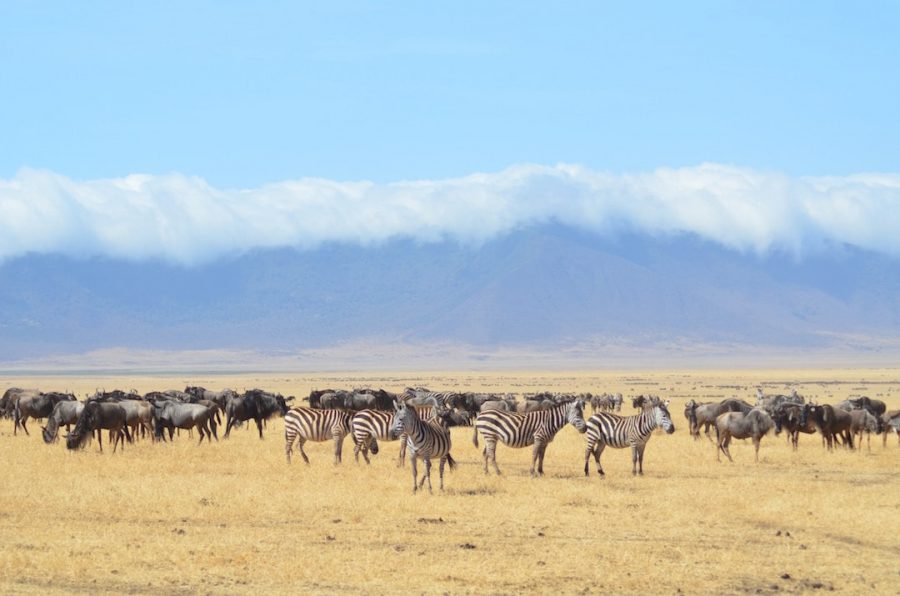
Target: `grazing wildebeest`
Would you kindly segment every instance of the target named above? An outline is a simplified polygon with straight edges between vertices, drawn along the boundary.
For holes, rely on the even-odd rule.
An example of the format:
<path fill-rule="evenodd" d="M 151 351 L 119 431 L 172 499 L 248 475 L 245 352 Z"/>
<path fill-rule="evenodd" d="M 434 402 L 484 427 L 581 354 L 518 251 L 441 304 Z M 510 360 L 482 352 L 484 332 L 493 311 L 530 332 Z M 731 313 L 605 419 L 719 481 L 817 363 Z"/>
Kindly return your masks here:
<path fill-rule="evenodd" d="M 54 392 L 48 392 L 35 395 L 21 395 L 15 404 L 14 417 L 14 435 L 16 434 L 16 430 L 20 425 L 27 435 L 29 434 L 26 424 L 28 418 L 42 419 L 50 416 L 56 403 L 63 401 L 75 401 L 74 395 Z"/>
<path fill-rule="evenodd" d="M 67 401 L 59 401 L 55 406 L 49 417 L 47 426 L 42 428 L 42 432 L 45 443 L 52 443 L 57 439 L 59 427 L 64 425 L 68 434 L 71 425 L 76 423 L 79 416 L 84 407 L 83 403 L 76 401 Z"/>
<path fill-rule="evenodd" d="M 755 460 L 758 464 L 758 454 L 761 438 L 773 429 L 775 425 L 771 417 L 762 409 L 752 409 L 749 413 L 737 412 L 725 412 L 716 418 L 717 448 L 717 461 L 721 461 L 719 455 L 720 451 L 728 457 L 729 461 L 733 461 L 729 451 L 729 446 L 732 438 L 744 439 L 751 438 L 755 449 Z"/>
<path fill-rule="evenodd" d="M 758 386 L 756 396 L 757 398 L 756 407 L 760 407 L 766 410 L 771 416 L 777 407 L 783 403 L 796 404 L 803 404 L 805 399 L 797 393 L 796 388 L 792 388 L 790 395 L 777 394 L 767 395 L 763 394 L 762 389 Z"/>
<path fill-rule="evenodd" d="M 871 433 L 881 434 L 883 427 L 883 423 L 880 417 L 875 416 L 869 411 L 865 409 L 858 409 L 850 412 L 851 422 L 849 431 L 856 441 L 857 448 L 861 449 L 863 434 L 866 433 L 867 443 L 867 450 L 871 452 Z M 858 440 L 855 439 L 858 435 Z"/>
<path fill-rule="evenodd" d="M 213 417 L 215 410 L 207 406 L 201 404 L 181 403 L 174 400 L 161 400 L 153 402 L 153 418 L 155 422 L 155 435 L 158 440 L 164 438 L 163 430 L 168 429 L 170 441 L 173 437 L 175 428 L 184 429 L 190 429 L 197 428 L 200 436 L 198 444 L 201 444 L 205 437 L 210 443 L 212 438 L 217 438 L 215 421 Z"/>
<path fill-rule="evenodd" d="M 798 450 L 799 433 L 812 434 L 816 432 L 814 420 L 808 418 L 804 425 L 801 425 L 802 410 L 803 405 L 789 402 L 783 402 L 775 407 L 774 411 L 771 415 L 775 424 L 776 434 L 780 433 L 783 429 L 787 431 L 787 439 L 791 444 L 794 451 Z"/>
<path fill-rule="evenodd" d="M 276 414 L 285 415 L 288 410 L 286 400 L 279 394 L 274 394 L 257 389 L 253 389 L 236 398 L 230 399 L 226 407 L 227 422 L 225 438 L 229 437 L 231 429 L 237 421 L 245 421 L 253 419 L 257 426 L 260 439 L 263 439 L 263 421 Z"/>
<path fill-rule="evenodd" d="M 74 430 L 66 436 L 66 447 L 71 450 L 83 447 L 84 443 L 91 437 L 93 431 L 109 430 L 109 439 L 114 444 L 114 454 L 120 441 L 124 447 L 124 443 L 129 437 L 125 410 L 117 403 L 88 400 L 85 404 L 76 422 Z M 100 451 L 102 452 L 102 432 L 97 433 Z"/>
<path fill-rule="evenodd" d="M 882 421 L 884 428 L 883 443 L 883 447 L 886 447 L 888 434 L 892 432 L 896 434 L 898 438 L 898 443 L 900 443 L 900 410 L 893 410 L 891 411 L 887 411 L 882 417 Z"/>
<path fill-rule="evenodd" d="M 823 405 L 816 405 L 807 403 L 802 407 L 800 424 L 805 427 L 811 416 L 817 429 L 823 436 L 829 451 L 833 449 L 835 440 L 839 437 L 843 439 L 844 446 L 853 449 L 853 440 L 850 430 L 851 418 L 850 413 L 827 404 Z"/>

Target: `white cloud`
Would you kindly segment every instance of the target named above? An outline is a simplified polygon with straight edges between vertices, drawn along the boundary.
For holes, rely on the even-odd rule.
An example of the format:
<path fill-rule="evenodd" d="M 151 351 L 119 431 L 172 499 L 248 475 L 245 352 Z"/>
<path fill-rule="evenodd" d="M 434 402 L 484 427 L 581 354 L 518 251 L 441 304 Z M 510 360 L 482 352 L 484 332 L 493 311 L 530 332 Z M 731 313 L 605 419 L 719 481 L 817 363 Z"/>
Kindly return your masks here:
<path fill-rule="evenodd" d="M 286 247 L 313 248 L 325 242 L 373 244 L 404 236 L 426 242 L 446 239 L 475 244 L 528 225 L 557 222 L 608 235 L 625 230 L 658 235 L 693 234 L 736 250 L 762 254 L 779 250 L 799 256 L 834 245 L 847 244 L 900 257 L 900 174 L 863 174 L 841 177 L 798 177 L 714 164 L 625 174 L 599 172 L 572 165 L 518 165 L 493 174 L 475 174 L 458 179 L 408 181 L 385 184 L 346 182 L 310 178 L 276 183 L 253 189 L 216 189 L 201 179 L 177 174 L 162 176 L 131 175 L 123 178 L 78 182 L 52 172 L 25 169 L 9 180 L 0 179 L 0 259 L 34 252 L 133 259 L 160 259 L 191 265 L 257 248 Z"/>

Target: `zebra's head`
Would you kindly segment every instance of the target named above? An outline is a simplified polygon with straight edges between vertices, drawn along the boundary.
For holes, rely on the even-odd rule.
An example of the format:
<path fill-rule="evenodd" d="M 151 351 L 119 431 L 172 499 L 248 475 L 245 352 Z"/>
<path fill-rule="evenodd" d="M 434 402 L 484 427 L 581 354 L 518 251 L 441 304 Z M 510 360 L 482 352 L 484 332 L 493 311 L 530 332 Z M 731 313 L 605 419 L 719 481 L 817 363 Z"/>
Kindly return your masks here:
<path fill-rule="evenodd" d="M 392 419 L 390 432 L 393 437 L 398 437 L 405 432 L 405 428 L 411 417 L 417 417 L 417 415 L 414 407 L 409 407 L 406 402 L 400 402 L 395 399 L 394 404 L 395 411 Z"/>
<path fill-rule="evenodd" d="M 667 399 L 665 402 L 661 402 L 653 407 L 652 411 L 657 427 L 663 428 L 668 435 L 675 431 L 675 427 L 670 415 L 668 408 L 669 401 Z"/>
<path fill-rule="evenodd" d="M 566 404 L 566 418 L 567 422 L 572 424 L 580 433 L 586 432 L 587 428 L 583 415 L 583 411 L 585 403 L 583 399 L 576 399 Z"/>

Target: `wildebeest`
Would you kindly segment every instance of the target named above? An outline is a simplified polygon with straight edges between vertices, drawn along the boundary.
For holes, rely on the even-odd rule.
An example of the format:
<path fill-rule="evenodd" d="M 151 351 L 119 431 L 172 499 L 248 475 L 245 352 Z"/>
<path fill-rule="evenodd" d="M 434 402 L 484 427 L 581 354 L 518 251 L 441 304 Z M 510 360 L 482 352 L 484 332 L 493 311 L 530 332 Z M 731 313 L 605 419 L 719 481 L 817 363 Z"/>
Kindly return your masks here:
<path fill-rule="evenodd" d="M 729 461 L 733 461 L 729 451 L 729 446 L 732 438 L 744 439 L 751 438 L 755 449 L 755 460 L 758 464 L 758 454 L 761 438 L 774 428 L 775 424 L 771 417 L 762 409 L 756 408 L 747 413 L 739 412 L 726 412 L 717 417 L 716 422 L 717 446 L 717 461 L 721 461 L 719 455 L 720 451 L 728 457 Z"/>
<path fill-rule="evenodd" d="M 26 389 L 14 387 L 7 390 L 0 400 L 0 417 L 9 418 L 14 418 L 15 406 L 19 399 L 24 396 L 36 396 L 40 394 L 40 391 L 36 389 Z"/>
<path fill-rule="evenodd" d="M 790 395 L 777 394 L 765 395 L 760 387 L 757 387 L 756 397 L 757 397 L 756 407 L 760 407 L 766 410 L 771 416 L 777 407 L 783 403 L 796 404 L 803 404 L 805 400 L 802 396 L 797 393 L 796 388 L 792 388 Z"/>
<path fill-rule="evenodd" d="M 282 395 L 270 393 L 259 389 L 254 389 L 246 392 L 242 395 L 229 400 L 226 407 L 227 425 L 224 437 L 228 439 L 231 429 L 237 421 L 245 421 L 253 419 L 257 426 L 260 439 L 263 439 L 263 421 L 276 414 L 285 415 L 288 410 L 286 400 Z"/>
<path fill-rule="evenodd" d="M 856 444 L 859 449 L 861 449 L 863 433 L 866 434 L 868 451 L 871 451 L 871 433 L 880 434 L 883 429 L 883 423 L 880 417 L 875 416 L 869 411 L 865 409 L 858 409 L 850 412 L 851 422 L 849 432 L 854 438 L 858 437 Z"/>
<path fill-rule="evenodd" d="M 803 405 L 789 402 L 783 402 L 775 407 L 774 411 L 771 415 L 775 424 L 776 434 L 780 433 L 782 430 L 786 430 L 788 440 L 791 444 L 794 451 L 798 449 L 799 433 L 812 434 L 816 432 L 815 422 L 811 419 L 807 419 L 805 425 L 801 425 L 802 410 Z"/>
<path fill-rule="evenodd" d="M 153 402 L 153 419 L 155 423 L 155 438 L 160 439 L 164 438 L 164 430 L 169 430 L 169 440 L 173 438 L 175 428 L 182 429 L 190 429 L 197 428 L 200 438 L 197 444 L 201 444 L 205 437 L 211 443 L 211 437 L 218 439 L 214 417 L 215 409 L 201 404 L 181 403 L 174 400 L 160 400 Z"/>
<path fill-rule="evenodd" d="M 868 411 L 874 415 L 879 417 L 884 415 L 886 411 L 886 404 L 880 400 L 873 400 L 866 396 L 862 396 L 855 398 L 851 398 L 840 403 L 834 406 L 846 411 L 858 409 L 863 409 Z"/>
<path fill-rule="evenodd" d="M 153 428 L 153 410 L 150 402 L 142 400 L 126 399 L 118 402 L 124 409 L 126 413 L 126 422 L 130 429 L 132 442 L 139 434 L 144 435 L 144 433 L 152 437 L 154 433 Z"/>
<path fill-rule="evenodd" d="M 124 440 L 130 439 L 126 422 L 126 411 L 117 403 L 101 402 L 89 400 L 85 405 L 76 422 L 74 430 L 66 436 L 66 445 L 68 449 L 73 450 L 82 447 L 91 436 L 93 431 L 109 430 L 109 438 L 113 443 L 115 452 L 120 441 L 124 447 Z M 102 432 L 97 432 L 100 450 L 102 453 Z"/>
<path fill-rule="evenodd" d="M 557 404 L 553 400 L 547 399 L 540 400 L 532 399 L 525 399 L 520 409 L 521 413 L 526 413 L 534 411 L 545 410 L 555 407 Z"/>
<path fill-rule="evenodd" d="M 79 416 L 84 407 L 83 403 L 76 401 L 67 401 L 58 401 L 49 417 L 47 426 L 42 428 L 42 433 L 45 443 L 52 443 L 57 439 L 59 427 L 64 425 L 68 434 L 71 425 L 76 423 Z"/>
<path fill-rule="evenodd" d="M 202 387 L 194 386 L 187 386 L 183 392 L 193 397 L 188 401 L 195 403 L 200 400 L 208 400 L 218 405 L 220 409 L 224 411 L 226 407 L 228 399 L 238 395 L 236 391 L 227 388 L 219 391 L 213 391 Z"/>
<path fill-rule="evenodd" d="M 690 424 L 692 431 L 696 433 L 694 437 L 699 437 L 700 427 L 704 427 L 704 431 L 708 439 L 711 441 L 710 430 L 710 426 L 714 426 L 717 418 L 722 414 L 726 412 L 736 412 L 749 413 L 754 407 L 741 400 L 730 398 L 717 403 L 695 404 L 691 407 L 691 415 Z"/>
<path fill-rule="evenodd" d="M 26 424 L 28 418 L 42 419 L 49 417 L 52 412 L 55 405 L 62 401 L 75 401 L 74 395 L 55 392 L 41 393 L 40 392 L 36 395 L 23 395 L 16 401 L 14 411 L 14 435 L 17 428 L 21 426 L 26 434 L 30 434 L 27 429 Z"/>
<path fill-rule="evenodd" d="M 833 448 L 836 438 L 842 438 L 845 447 L 853 449 L 853 439 L 850 433 L 851 418 L 850 413 L 827 404 L 823 405 L 816 405 L 807 403 L 802 407 L 800 424 L 805 426 L 811 417 L 818 431 L 822 435 L 830 452 Z"/>

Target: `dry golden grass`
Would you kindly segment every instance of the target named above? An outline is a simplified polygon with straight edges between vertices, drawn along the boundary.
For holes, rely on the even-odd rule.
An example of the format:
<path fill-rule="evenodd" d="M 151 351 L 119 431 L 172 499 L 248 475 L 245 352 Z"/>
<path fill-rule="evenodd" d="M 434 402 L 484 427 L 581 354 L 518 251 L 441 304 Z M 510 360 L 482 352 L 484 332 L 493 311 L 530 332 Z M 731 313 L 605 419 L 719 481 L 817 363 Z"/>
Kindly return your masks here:
<path fill-rule="evenodd" d="M 654 436 L 647 449 L 644 478 L 631 478 L 628 452 L 608 449 L 603 457 L 608 478 L 583 477 L 583 436 L 566 427 L 548 450 L 543 479 L 528 478 L 530 450 L 498 449 L 498 462 L 506 475 L 485 477 L 469 429 L 454 429 L 454 455 L 461 465 L 448 478 L 445 493 L 411 495 L 411 471 L 394 467 L 398 443 L 387 444 L 369 467 L 354 464 L 349 439 L 342 466 L 331 465 L 331 444 L 310 444 L 311 466 L 285 464 L 282 420 L 271 420 L 264 440 L 240 428 L 230 440 L 198 447 L 184 436 L 172 444 L 139 443 L 118 454 L 98 453 L 95 445 L 71 454 L 60 444 L 45 446 L 34 422 L 31 437 L 13 436 L 11 420 L 0 426 L 0 592 L 337 592 L 633 592 L 842 591 L 896 593 L 900 574 L 900 448 L 893 437 L 884 450 L 879 436 L 870 451 L 825 453 L 817 437 L 802 436 L 799 453 L 792 453 L 782 436 L 763 439 L 760 464 L 754 465 L 752 446 L 738 441 L 732 448 L 735 464 L 716 463 L 713 445 L 689 438 L 680 406 L 691 397 L 707 401 L 735 395 L 749 399 L 757 382 L 797 382 L 801 392 L 829 403 L 862 391 L 900 408 L 900 370 L 770 371 L 744 370 L 604 373 L 471 373 L 274 376 L 191 378 L 5 378 L 2 384 L 76 391 L 80 396 L 96 387 L 150 389 L 183 388 L 187 381 L 213 388 L 258 386 L 301 397 L 314 387 L 375 385 L 398 391 L 407 385 L 499 391 L 622 391 L 626 396 L 649 391 L 671 399 L 676 434 Z"/>

